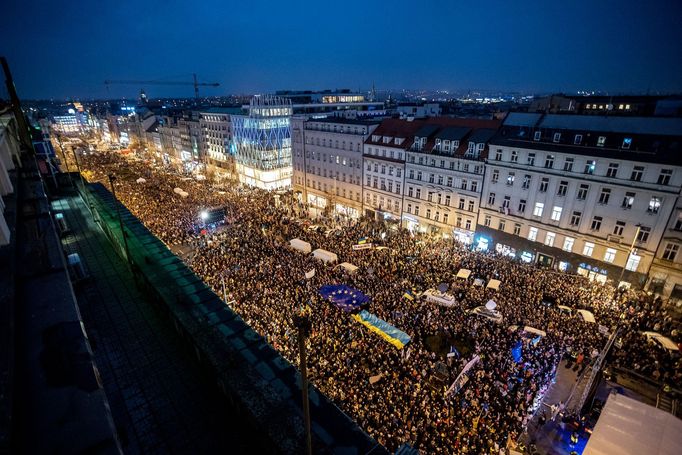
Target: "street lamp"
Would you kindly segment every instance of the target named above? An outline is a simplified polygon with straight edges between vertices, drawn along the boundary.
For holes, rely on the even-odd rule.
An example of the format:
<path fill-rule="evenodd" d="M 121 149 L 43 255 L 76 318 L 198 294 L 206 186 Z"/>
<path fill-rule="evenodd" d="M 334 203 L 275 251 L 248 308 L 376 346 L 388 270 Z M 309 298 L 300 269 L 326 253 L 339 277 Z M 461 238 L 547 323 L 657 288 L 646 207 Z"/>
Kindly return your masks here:
<path fill-rule="evenodd" d="M 114 200 L 114 204 L 116 208 L 120 228 L 123 239 L 126 258 L 129 264 L 133 263 L 132 262 L 125 232 L 120 211 L 119 202 L 116 195 L 114 182 L 116 181 L 116 176 L 112 174 L 109 174 L 108 177 L 111 187 Z"/>

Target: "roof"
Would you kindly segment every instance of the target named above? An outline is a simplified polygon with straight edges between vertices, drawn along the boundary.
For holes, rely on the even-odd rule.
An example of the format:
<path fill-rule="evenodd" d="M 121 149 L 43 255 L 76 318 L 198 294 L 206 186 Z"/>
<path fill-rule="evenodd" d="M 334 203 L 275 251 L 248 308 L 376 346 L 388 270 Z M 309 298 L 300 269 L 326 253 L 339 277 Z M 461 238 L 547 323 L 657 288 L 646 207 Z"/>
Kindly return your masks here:
<path fill-rule="evenodd" d="M 488 141 L 495 135 L 497 130 L 493 129 L 483 128 L 485 129 L 478 129 L 474 131 L 468 139 L 469 142 L 480 143 L 484 143 Z"/>
<path fill-rule="evenodd" d="M 415 133 L 416 138 L 417 137 L 428 137 L 435 133 L 435 132 L 439 130 L 439 126 L 434 124 L 427 124 L 423 126 Z"/>
<path fill-rule="evenodd" d="M 446 127 L 441 130 L 436 134 L 435 138 L 443 140 L 457 141 L 461 141 L 464 136 L 471 130 L 467 127 Z"/>
<path fill-rule="evenodd" d="M 583 455 L 608 455 L 612 454 L 631 455 L 647 454 L 654 455 L 673 455 L 679 453 L 679 449 L 682 445 L 682 421 L 669 413 L 620 394 L 611 394 L 607 401 L 583 452 Z"/>
<path fill-rule="evenodd" d="M 538 113 L 530 113 L 510 112 L 507 116 L 504 122 L 504 126 L 519 126 L 534 127 L 542 116 L 542 114 Z"/>
<path fill-rule="evenodd" d="M 363 125 L 364 126 L 378 124 L 382 121 L 381 120 L 375 119 L 354 119 L 342 117 L 335 117 L 331 116 L 333 117 L 328 117 L 316 119 L 311 118 L 306 121 L 309 122 L 316 122 L 338 124 Z"/>
<path fill-rule="evenodd" d="M 682 118 L 638 117 L 604 116 L 563 115 L 551 114 L 547 114 L 541 121 L 538 127 L 553 129 L 576 130 L 601 132 L 610 133 L 625 133 L 649 135 L 655 135 L 682 136 Z"/>
<path fill-rule="evenodd" d="M 200 114 L 244 114 L 244 108 L 240 107 L 216 107 L 200 110 Z"/>

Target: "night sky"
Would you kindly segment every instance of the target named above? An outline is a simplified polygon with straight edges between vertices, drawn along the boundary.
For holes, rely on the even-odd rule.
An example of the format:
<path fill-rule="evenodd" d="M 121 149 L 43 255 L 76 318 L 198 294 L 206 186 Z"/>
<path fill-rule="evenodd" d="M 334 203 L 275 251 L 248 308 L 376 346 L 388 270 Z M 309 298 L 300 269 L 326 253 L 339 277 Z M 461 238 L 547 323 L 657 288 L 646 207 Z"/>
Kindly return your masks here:
<path fill-rule="evenodd" d="M 304 2 L 290 1 L 164 0 L 118 1 L 44 0 L 9 0 L 2 2 L 0 53 L 9 59 L 20 96 L 27 98 L 73 98 L 136 96 L 140 86 L 112 86 L 108 92 L 102 82 L 106 79 L 190 80 L 195 71 L 201 80 L 221 82 L 219 87 L 203 89 L 205 95 L 269 92 L 279 89 L 369 88 L 374 81 L 378 89 L 416 88 L 454 90 L 476 89 L 531 92 L 599 90 L 615 93 L 682 92 L 682 2 L 678 0 L 652 0 L 488 1 L 484 0 L 356 1 L 343 0 Z M 145 86 L 149 96 L 193 96 L 192 87 Z"/>

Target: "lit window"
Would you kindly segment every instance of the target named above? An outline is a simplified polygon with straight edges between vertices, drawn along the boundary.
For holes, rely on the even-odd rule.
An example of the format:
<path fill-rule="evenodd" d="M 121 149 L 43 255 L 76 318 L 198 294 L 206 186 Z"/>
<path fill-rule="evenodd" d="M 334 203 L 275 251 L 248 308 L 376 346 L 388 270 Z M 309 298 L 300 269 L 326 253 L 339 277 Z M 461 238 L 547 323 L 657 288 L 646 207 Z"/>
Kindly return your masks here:
<path fill-rule="evenodd" d="M 632 138 L 625 138 L 623 139 L 622 148 L 625 149 L 630 149 L 632 142 Z"/>
<path fill-rule="evenodd" d="M 647 211 L 654 214 L 658 213 L 661 205 L 661 198 L 656 196 L 652 196 L 649 203 L 648 209 Z"/>
<path fill-rule="evenodd" d="M 556 235 L 555 233 L 551 232 L 547 232 L 546 235 L 544 245 L 545 243 L 546 246 L 553 247 Z"/>
<path fill-rule="evenodd" d="M 554 206 L 552 211 L 551 218 L 554 221 L 560 221 L 561 216 L 562 212 L 562 207 L 556 206 Z"/>
<path fill-rule="evenodd" d="M 594 248 L 594 244 L 595 243 L 585 242 L 582 254 L 586 256 L 592 256 Z"/>
<path fill-rule="evenodd" d="M 607 249 L 604 256 L 604 261 L 609 263 L 613 263 L 615 261 L 616 251 L 615 249 L 611 248 L 607 248 Z"/>
<path fill-rule="evenodd" d="M 541 217 L 543 212 L 544 207 L 544 203 L 536 202 L 533 213 L 534 216 Z"/>
<path fill-rule="evenodd" d="M 572 252 L 573 247 L 575 239 L 570 237 L 565 237 L 563 246 L 563 250 L 568 252 Z"/>
<path fill-rule="evenodd" d="M 555 133 L 553 137 L 553 142 L 558 143 L 560 141 L 561 133 Z"/>
<path fill-rule="evenodd" d="M 630 254 L 630 255 L 627 262 L 625 266 L 626 270 L 636 272 L 641 258 L 640 256 L 634 254 Z"/>
<path fill-rule="evenodd" d="M 536 131 L 535 133 L 534 131 L 534 139 L 535 141 L 539 141 L 541 138 L 541 133 L 540 131 Z"/>
<path fill-rule="evenodd" d="M 606 137 L 604 136 L 600 136 L 598 137 L 597 146 L 603 147 L 604 146 L 606 141 Z"/>
<path fill-rule="evenodd" d="M 530 227 L 529 231 L 528 240 L 532 241 L 536 241 L 538 232 L 538 229 L 534 227 Z"/>

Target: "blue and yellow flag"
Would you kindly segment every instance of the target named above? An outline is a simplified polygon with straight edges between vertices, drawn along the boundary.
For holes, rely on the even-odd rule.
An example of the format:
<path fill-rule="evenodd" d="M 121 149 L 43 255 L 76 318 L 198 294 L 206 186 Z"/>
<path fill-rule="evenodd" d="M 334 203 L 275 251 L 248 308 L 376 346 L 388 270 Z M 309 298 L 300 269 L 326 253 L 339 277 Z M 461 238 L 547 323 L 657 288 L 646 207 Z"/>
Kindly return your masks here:
<path fill-rule="evenodd" d="M 413 293 L 409 290 L 407 290 L 403 295 L 403 297 L 411 301 L 414 301 L 414 297 Z"/>
<path fill-rule="evenodd" d="M 365 237 L 363 237 L 358 240 L 358 244 L 365 244 L 367 242 L 367 238 Z"/>

